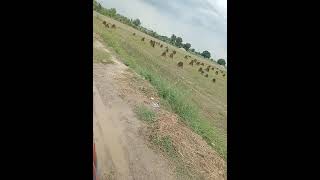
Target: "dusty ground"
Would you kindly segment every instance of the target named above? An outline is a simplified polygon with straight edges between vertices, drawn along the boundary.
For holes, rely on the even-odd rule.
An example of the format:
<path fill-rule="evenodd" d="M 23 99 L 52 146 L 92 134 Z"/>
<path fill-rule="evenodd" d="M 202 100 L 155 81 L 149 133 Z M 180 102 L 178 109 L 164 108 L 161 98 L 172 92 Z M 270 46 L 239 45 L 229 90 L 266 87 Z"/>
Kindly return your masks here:
<path fill-rule="evenodd" d="M 93 71 L 94 75 L 93 80 L 94 104 L 94 133 L 97 150 L 99 174 L 102 179 L 176 179 L 176 173 L 174 169 L 174 163 L 169 160 L 167 156 L 159 151 L 155 150 L 148 140 L 151 134 L 159 137 L 168 136 L 172 139 L 175 148 L 186 167 L 196 174 L 190 179 L 226 179 L 225 171 L 226 165 L 223 159 L 210 147 L 206 143 L 200 136 L 194 133 L 182 123 L 178 119 L 176 115 L 162 108 L 153 105 L 161 105 L 160 100 L 155 91 L 146 80 L 145 81 L 132 72 L 114 56 L 112 58 L 113 64 L 93 64 Z M 152 108 L 157 114 L 157 120 L 151 127 L 137 119 L 133 111 L 133 106 L 142 103 Z M 108 53 L 111 53 L 102 43 L 98 41 L 99 37 L 95 37 L 94 46 L 97 48 L 101 48 Z"/>
<path fill-rule="evenodd" d="M 157 154 L 148 147 L 141 133 L 144 128 L 144 124 L 137 119 L 134 114 L 131 107 L 119 97 L 114 78 L 120 76 L 127 67 L 120 63 L 113 57 L 114 64 L 102 65 L 104 64 L 93 64 L 93 70 L 94 74 L 93 83 L 93 89 L 94 99 L 93 106 L 94 114 L 93 118 L 94 122 L 94 138 L 97 150 L 98 168 L 100 179 L 117 179 L 122 180 L 139 179 L 143 180 L 158 179 L 175 179 L 173 173 L 170 169 L 165 159 L 161 156 Z M 103 48 L 102 44 L 96 41 L 94 45 L 102 47 Z"/>

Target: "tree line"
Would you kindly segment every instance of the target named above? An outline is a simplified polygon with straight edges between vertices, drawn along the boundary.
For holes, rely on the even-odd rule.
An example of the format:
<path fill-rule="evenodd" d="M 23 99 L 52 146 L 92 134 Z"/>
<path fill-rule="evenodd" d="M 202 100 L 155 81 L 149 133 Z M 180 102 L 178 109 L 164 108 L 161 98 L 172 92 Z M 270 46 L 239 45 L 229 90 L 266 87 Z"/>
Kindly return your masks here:
<path fill-rule="evenodd" d="M 211 54 L 208 50 L 203 51 L 202 53 L 197 51 L 193 48 L 191 48 L 191 44 L 187 42 L 183 44 L 183 40 L 181 37 L 177 37 L 174 33 L 169 39 L 169 37 L 161 35 L 156 32 L 152 30 L 150 30 L 142 26 L 141 23 L 140 19 L 130 19 L 120 14 L 118 14 L 115 8 L 112 8 L 108 9 L 103 7 L 100 3 L 95 0 L 93 0 L 93 9 L 101 14 L 105 15 L 130 26 L 153 37 L 160 40 L 170 44 L 179 48 L 183 48 L 187 51 L 196 55 L 202 56 L 203 57 L 209 60 L 214 61 L 212 58 L 210 60 Z M 224 59 L 221 59 L 217 60 L 217 63 L 224 66 L 226 63 Z"/>

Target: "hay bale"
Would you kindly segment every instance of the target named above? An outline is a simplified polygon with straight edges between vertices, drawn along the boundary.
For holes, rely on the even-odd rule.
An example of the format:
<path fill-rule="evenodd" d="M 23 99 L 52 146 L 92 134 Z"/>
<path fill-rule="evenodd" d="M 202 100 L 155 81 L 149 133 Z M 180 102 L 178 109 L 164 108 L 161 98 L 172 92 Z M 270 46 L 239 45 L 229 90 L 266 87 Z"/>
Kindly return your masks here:
<path fill-rule="evenodd" d="M 200 64 L 199 60 L 197 63 L 196 61 L 196 65 L 200 65 Z"/>
<path fill-rule="evenodd" d="M 198 70 L 198 72 L 201 72 L 202 71 L 202 67 L 201 66 Z"/>
<path fill-rule="evenodd" d="M 174 55 L 172 52 L 169 56 L 171 58 L 173 58 L 173 54 Z"/>
<path fill-rule="evenodd" d="M 176 52 L 177 51 L 173 50 L 173 54 L 176 54 Z"/>
<path fill-rule="evenodd" d="M 116 25 L 114 24 L 113 23 L 112 28 L 116 28 Z"/>
<path fill-rule="evenodd" d="M 201 63 L 202 66 L 204 66 L 204 63 Z"/>
<path fill-rule="evenodd" d="M 151 40 L 150 41 L 150 45 L 153 47 L 155 47 L 155 41 Z"/>
<path fill-rule="evenodd" d="M 193 66 L 193 62 L 195 61 L 191 60 L 192 61 L 188 64 L 191 65 Z"/>
<path fill-rule="evenodd" d="M 188 59 L 188 56 L 187 55 L 183 58 Z"/>
<path fill-rule="evenodd" d="M 215 73 L 217 76 L 219 72 L 217 71 Z"/>
<path fill-rule="evenodd" d="M 133 37 L 134 36 L 137 34 L 133 33 Z"/>
<path fill-rule="evenodd" d="M 208 66 L 205 70 L 206 70 L 208 73 L 210 69 L 209 68 Z"/>
<path fill-rule="evenodd" d="M 179 61 L 181 62 L 178 62 L 177 66 L 183 68 L 183 62 Z"/>
<path fill-rule="evenodd" d="M 204 76 L 208 78 L 208 74 L 207 74 Z"/>
<path fill-rule="evenodd" d="M 161 44 L 160 47 L 161 48 L 164 46 Z"/>
<path fill-rule="evenodd" d="M 166 52 L 164 52 L 160 55 L 166 57 Z"/>
<path fill-rule="evenodd" d="M 214 78 L 212 80 L 214 84 L 216 81 L 216 79 Z"/>
<path fill-rule="evenodd" d="M 142 41 L 146 40 L 145 39 L 144 36 L 141 40 Z"/>

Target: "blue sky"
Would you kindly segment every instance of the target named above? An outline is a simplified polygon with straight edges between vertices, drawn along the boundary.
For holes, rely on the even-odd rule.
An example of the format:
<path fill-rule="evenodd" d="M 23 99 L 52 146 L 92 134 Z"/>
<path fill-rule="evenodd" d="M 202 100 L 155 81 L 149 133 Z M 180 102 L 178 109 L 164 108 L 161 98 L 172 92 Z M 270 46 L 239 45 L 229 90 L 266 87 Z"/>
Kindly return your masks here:
<path fill-rule="evenodd" d="M 173 34 L 182 37 L 184 43 L 189 42 L 196 50 L 201 51 L 208 50 L 214 59 L 223 58 L 227 60 L 227 0 L 96 0 L 99 2 L 106 8 L 116 8 L 117 12 L 132 19 L 139 18 L 141 21 L 143 26 L 151 29 L 162 35 L 165 35 L 169 37 Z"/>

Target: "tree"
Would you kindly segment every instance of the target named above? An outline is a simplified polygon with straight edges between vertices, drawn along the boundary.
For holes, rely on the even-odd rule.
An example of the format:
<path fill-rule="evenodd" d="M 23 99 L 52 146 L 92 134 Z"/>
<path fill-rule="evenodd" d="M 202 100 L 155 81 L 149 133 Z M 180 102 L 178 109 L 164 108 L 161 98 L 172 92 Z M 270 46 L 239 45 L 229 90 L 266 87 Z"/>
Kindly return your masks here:
<path fill-rule="evenodd" d="M 111 8 L 110 11 L 110 15 L 111 17 L 115 17 L 116 13 L 117 13 L 115 8 Z"/>
<path fill-rule="evenodd" d="M 133 22 L 134 25 L 136 26 L 140 26 L 141 22 L 139 19 L 135 19 Z"/>
<path fill-rule="evenodd" d="M 170 39 L 170 42 L 173 44 L 175 44 L 176 40 L 176 37 L 173 33 Z"/>
<path fill-rule="evenodd" d="M 226 66 L 225 65 L 226 63 L 224 59 L 220 59 L 216 62 L 220 65 Z"/>
<path fill-rule="evenodd" d="M 180 48 L 182 45 L 182 38 L 181 37 L 177 37 L 176 40 L 175 45 Z"/>
<path fill-rule="evenodd" d="M 206 50 L 202 52 L 201 55 L 205 58 L 210 58 L 211 56 L 210 52 L 209 52 Z"/>
<path fill-rule="evenodd" d="M 183 45 L 183 47 L 187 52 L 191 46 L 191 44 L 189 43 L 187 43 Z"/>
<path fill-rule="evenodd" d="M 151 35 L 150 33 L 151 36 L 156 38 L 158 36 L 156 32 L 155 31 L 151 31 Z"/>
<path fill-rule="evenodd" d="M 193 48 L 192 47 L 191 52 L 195 52 L 195 49 Z"/>

